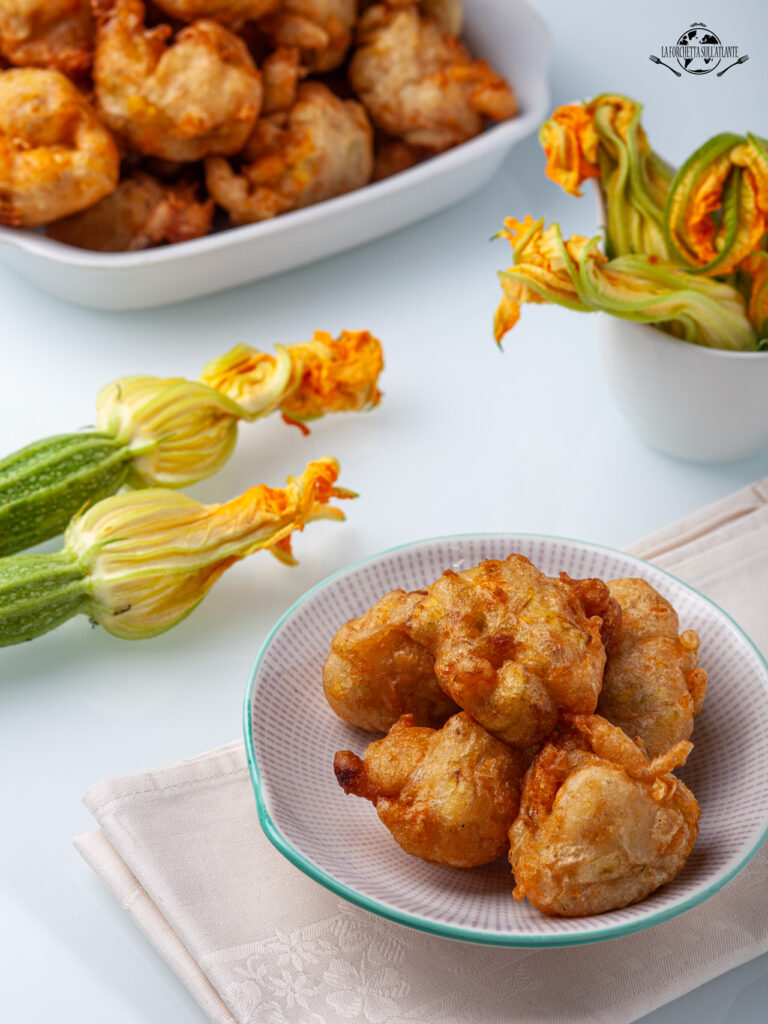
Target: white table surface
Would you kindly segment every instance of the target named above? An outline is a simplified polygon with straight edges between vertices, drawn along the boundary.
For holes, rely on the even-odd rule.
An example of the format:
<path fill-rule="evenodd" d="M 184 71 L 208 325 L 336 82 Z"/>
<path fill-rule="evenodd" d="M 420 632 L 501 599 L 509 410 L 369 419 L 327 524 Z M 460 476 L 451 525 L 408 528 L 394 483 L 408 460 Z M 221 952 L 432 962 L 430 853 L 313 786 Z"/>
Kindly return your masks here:
<path fill-rule="evenodd" d="M 768 452 L 741 463 L 705 466 L 681 463 L 652 452 L 634 437 L 611 401 L 596 357 L 590 317 L 554 308 L 528 306 L 501 354 L 491 340 L 490 320 L 500 293 L 494 273 L 509 263 L 507 243 L 486 241 L 507 215 L 548 215 L 570 232 L 594 230 L 592 202 L 571 200 L 545 179 L 539 146 L 532 139 L 515 150 L 501 173 L 481 193 L 417 226 L 324 263 L 197 302 L 137 313 L 102 313 L 71 307 L 0 271 L 0 440 L 6 453 L 39 437 L 88 424 L 98 387 L 124 373 L 195 376 L 206 361 L 240 341 L 262 346 L 305 339 L 315 329 L 367 328 L 381 337 L 386 352 L 385 401 L 370 415 L 327 418 L 306 438 L 275 420 L 244 428 L 236 454 L 222 473 L 190 491 L 203 500 L 223 500 L 261 480 L 278 485 L 313 457 L 330 452 L 342 461 L 341 483 L 361 492 L 344 524 L 312 523 L 294 544 L 301 566 L 290 570 L 261 554 L 229 570 L 193 616 L 159 639 L 133 643 L 116 640 L 79 618 L 40 640 L 0 652 L 0 743 L 5 809 L 0 861 L 0 986 L 3 1022 L 107 1022 L 114 1024 L 203 1022 L 203 1013 L 71 847 L 71 837 L 92 827 L 80 795 L 94 781 L 165 764 L 228 741 L 239 734 L 242 697 L 250 663 L 272 623 L 309 586 L 351 561 L 402 542 L 431 535 L 482 530 L 529 530 L 622 545 L 768 473 Z M 561 102 L 607 90 L 624 92 L 646 101 L 645 122 L 655 148 L 676 163 L 715 131 L 749 129 L 768 136 L 767 7 L 759 0 L 684 4 L 676 0 L 651 0 L 630 9 L 609 0 L 541 0 L 536 5 L 554 30 L 553 101 Z M 766 1019 L 768 956 L 729 973 L 645 1018 L 647 1023 L 752 1024 Z M 684 30 L 693 14 L 753 58 L 724 77 L 676 78 L 647 59 Z"/>

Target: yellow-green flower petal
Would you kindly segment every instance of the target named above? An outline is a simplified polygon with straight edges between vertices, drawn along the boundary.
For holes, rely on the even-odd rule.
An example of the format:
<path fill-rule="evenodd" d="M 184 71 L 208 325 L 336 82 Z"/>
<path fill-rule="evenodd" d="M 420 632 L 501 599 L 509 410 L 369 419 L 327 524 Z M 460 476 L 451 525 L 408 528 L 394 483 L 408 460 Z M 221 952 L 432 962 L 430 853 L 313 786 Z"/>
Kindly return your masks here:
<path fill-rule="evenodd" d="M 201 381 L 236 401 L 250 421 L 279 409 L 292 420 L 314 419 L 331 412 L 358 411 L 375 406 L 379 401 L 378 378 L 383 368 L 381 343 L 367 331 L 342 332 L 337 339 L 326 332 L 316 331 L 311 341 L 288 346 L 276 346 L 275 356 L 241 345 L 208 364 L 201 375 Z"/>
<path fill-rule="evenodd" d="M 182 379 L 166 379 L 144 376 L 117 379 L 102 389 L 97 398 L 97 423 L 100 430 L 128 447 L 131 453 L 129 483 L 136 487 L 155 486 L 181 487 L 213 474 L 228 460 L 236 441 L 238 419 L 244 415 L 242 409 L 231 399 L 202 384 Z"/>
<path fill-rule="evenodd" d="M 330 457 L 310 463 L 300 477 L 290 477 L 284 489 L 257 486 L 223 505 L 203 505 L 178 492 L 165 489 L 147 489 L 106 498 L 74 519 L 65 533 L 64 552 L 85 576 L 89 597 L 88 614 L 114 635 L 126 638 L 150 637 L 167 630 L 191 612 L 225 570 L 237 561 L 262 548 L 269 549 L 284 562 L 292 562 L 291 534 L 316 518 L 344 519 L 343 512 L 328 503 L 333 498 L 353 497 L 352 493 L 335 486 L 339 464 Z"/>

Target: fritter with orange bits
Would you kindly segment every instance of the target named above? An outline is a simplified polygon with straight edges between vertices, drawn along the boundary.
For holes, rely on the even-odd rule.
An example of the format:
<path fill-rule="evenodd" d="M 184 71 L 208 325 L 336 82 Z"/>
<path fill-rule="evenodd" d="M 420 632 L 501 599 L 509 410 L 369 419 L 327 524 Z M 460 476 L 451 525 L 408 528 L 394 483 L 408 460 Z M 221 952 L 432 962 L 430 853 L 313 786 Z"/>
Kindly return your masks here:
<path fill-rule="evenodd" d="M 411 145 L 438 153 L 478 135 L 486 118 L 502 122 L 517 113 L 516 99 L 508 83 L 483 60 L 474 59 L 462 41 L 430 18 L 424 17 L 416 6 L 394 8 L 384 4 L 376 4 L 365 11 L 358 22 L 356 47 L 349 66 L 349 78 L 354 90 L 365 106 L 377 127 Z"/>
<path fill-rule="evenodd" d="M 205 164 L 206 181 L 210 194 L 228 213 L 233 224 L 239 225 L 268 219 L 278 214 L 307 206 L 361 187 L 370 181 L 373 173 L 373 137 L 371 127 L 362 105 L 353 100 L 342 100 L 320 81 L 298 84 L 295 101 L 287 108 L 260 118 L 247 144 L 234 163 L 221 157 L 210 157 Z"/>
<path fill-rule="evenodd" d="M 54 69 L 10 68 L 0 73 L 0 223 L 24 227 L 33 227 L 68 215 L 92 205 L 113 191 L 118 184 L 119 154 L 111 134 L 99 121 L 91 105 L 66 76 Z"/>
<path fill-rule="evenodd" d="M 620 613 L 605 584 L 598 580 L 571 580 L 564 572 L 559 579 L 547 577 L 522 555 L 512 554 L 505 561 L 489 559 L 466 571 L 445 571 L 408 615 L 405 625 L 408 635 L 435 656 L 435 673 L 443 690 L 492 734 L 516 747 L 527 748 L 544 740 L 562 713 L 592 714 L 598 702 L 606 656 L 603 640 L 604 622 L 606 643 Z"/>
<path fill-rule="evenodd" d="M 0 0 L 0 54 L 13 65 L 55 69 L 74 77 L 85 75 L 91 67 L 93 47 L 94 23 L 89 0 Z"/>
<path fill-rule="evenodd" d="M 262 97 L 261 76 L 243 40 L 215 20 L 201 19 L 186 26 L 168 43 L 173 31 L 170 25 L 145 26 L 145 8 L 141 0 L 98 0 L 98 23 L 93 73 L 98 113 L 106 125 L 127 145 L 139 153 L 171 161 L 188 162 L 199 160 L 210 154 L 235 154 L 247 141 L 261 109 Z"/>

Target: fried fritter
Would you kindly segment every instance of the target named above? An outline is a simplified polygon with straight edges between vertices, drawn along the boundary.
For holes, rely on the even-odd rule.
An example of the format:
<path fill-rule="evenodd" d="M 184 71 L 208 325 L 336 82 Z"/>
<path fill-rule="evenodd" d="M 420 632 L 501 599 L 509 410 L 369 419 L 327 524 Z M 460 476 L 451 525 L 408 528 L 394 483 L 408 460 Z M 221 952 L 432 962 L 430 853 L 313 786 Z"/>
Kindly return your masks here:
<path fill-rule="evenodd" d="M 600 581 L 572 580 L 564 573 L 559 580 L 546 577 L 527 558 L 513 553 L 505 561 L 487 560 L 473 568 L 457 573 L 449 570 L 427 590 L 429 594 L 415 605 L 405 624 L 408 634 L 434 655 L 437 680 L 445 691 L 491 733 L 516 747 L 525 748 L 542 741 L 554 727 L 560 712 L 590 714 L 596 708 L 606 656 L 601 637 L 602 618 L 594 613 L 599 607 L 608 621 L 616 615 L 607 587 Z M 586 611 L 584 595 L 590 595 Z"/>
<path fill-rule="evenodd" d="M 295 48 L 281 47 L 273 51 L 261 64 L 263 91 L 262 115 L 265 115 L 288 110 L 297 99 L 299 82 L 307 73 L 300 60 L 299 51 Z"/>
<path fill-rule="evenodd" d="M 403 714 L 411 714 L 416 725 L 438 727 L 459 708 L 440 688 L 434 675 L 434 661 L 431 654 L 406 634 L 404 624 L 410 612 L 424 595 L 420 592 L 405 593 L 402 589 L 387 594 L 362 616 L 348 621 L 335 635 L 330 653 L 323 670 L 323 682 L 326 698 L 337 715 L 349 723 L 371 731 L 388 731 Z"/>
<path fill-rule="evenodd" d="M 684 762 L 693 745 L 680 741 L 663 756 L 650 762 L 628 736 L 599 716 L 573 716 L 571 730 L 546 744 L 525 776 L 519 815 L 510 830 L 510 861 L 516 882 L 515 899 L 526 898 L 544 914 L 569 917 L 600 913 L 634 904 L 673 879 L 681 871 L 698 835 L 699 806 L 689 789 L 669 772 Z"/>
<path fill-rule="evenodd" d="M 286 111 L 279 111 L 260 119 L 239 160 L 239 172 L 225 159 L 213 156 L 206 161 L 206 182 L 210 193 L 229 214 L 233 224 L 238 225 L 259 221 L 345 193 L 369 183 L 373 169 L 372 130 L 362 106 L 353 100 L 341 100 L 319 81 L 298 85 L 296 102 Z"/>
<path fill-rule="evenodd" d="M 190 22 L 200 19 L 212 18 L 235 29 L 250 21 L 255 21 L 275 11 L 281 5 L 281 0 L 154 0 L 156 6 L 174 19 L 184 22 Z"/>
<path fill-rule="evenodd" d="M 259 20 L 259 28 L 275 46 L 297 47 L 301 52 L 302 63 L 312 72 L 321 73 L 330 71 L 341 65 L 352 41 L 353 31 L 357 14 L 357 0 L 283 0 L 276 12 Z"/>
<path fill-rule="evenodd" d="M 262 106 L 261 76 L 244 42 L 215 20 L 199 20 L 183 28 L 168 46 L 167 41 L 172 32 L 170 25 L 159 25 L 147 31 L 144 24 L 145 7 L 141 0 L 98 0 L 98 23 L 94 64 L 94 78 L 98 111 L 105 123 L 138 152 L 172 161 L 191 162 L 212 154 L 230 154 L 239 151 L 248 139 Z"/>
<path fill-rule="evenodd" d="M 672 605 L 643 579 L 621 579 L 608 583 L 611 593 L 621 606 L 622 620 L 609 652 L 597 712 L 633 738 L 640 737 L 651 759 L 664 753 L 679 741 L 688 739 L 693 731 L 694 717 L 701 709 L 707 686 L 707 672 L 698 666 L 699 636 L 691 629 L 679 634 L 679 619 Z"/>
<path fill-rule="evenodd" d="M 428 152 L 409 146 L 401 140 L 386 137 L 382 134 L 376 141 L 373 177 L 373 181 L 379 181 L 413 167 L 430 155 Z"/>
<path fill-rule="evenodd" d="M 512 117 L 517 111 L 515 96 L 506 81 L 483 60 L 474 60 L 463 43 L 433 20 L 423 17 L 415 6 L 398 9 L 379 3 L 364 12 L 358 23 L 357 46 L 349 65 L 349 77 L 354 90 L 379 128 L 413 146 L 439 153 L 476 135 L 482 130 L 484 116 L 500 121 Z"/>
<path fill-rule="evenodd" d="M 0 0 L 0 52 L 11 64 L 55 69 L 72 76 L 84 75 L 89 69 L 92 61 L 94 26 L 89 0 Z"/>
<path fill-rule="evenodd" d="M 411 714 L 401 717 L 386 737 L 367 746 L 364 761 L 349 751 L 339 751 L 334 758 L 334 772 L 345 792 L 369 799 L 375 806 L 379 817 L 404 851 L 432 863 L 461 868 L 487 864 L 507 851 L 509 829 L 517 814 L 521 782 L 526 763 L 525 756 L 492 737 L 465 712 L 454 715 L 440 730 L 415 727 Z"/>
<path fill-rule="evenodd" d="M 28 68 L 11 68 L 0 73 L 0 223 L 18 226 L 36 226 L 65 216 L 89 206 L 114 190 L 118 182 L 119 154 L 110 133 L 99 122 L 91 106 L 70 80 L 59 71 Z"/>
<path fill-rule="evenodd" d="M 201 203 L 196 199 L 197 185 L 168 185 L 143 172 L 136 172 L 133 176 L 122 181 L 114 192 L 86 210 L 48 225 L 46 234 L 59 241 L 90 250 L 105 252 L 136 251 L 166 243 L 185 241 L 205 235 L 210 230 L 214 205 L 211 199 Z"/>
<path fill-rule="evenodd" d="M 380 0 L 391 8 L 404 8 L 416 5 L 424 16 L 436 22 L 443 28 L 457 36 L 461 34 L 464 18 L 461 0 Z M 360 9 L 364 10 L 375 4 L 376 0 L 360 0 Z"/>

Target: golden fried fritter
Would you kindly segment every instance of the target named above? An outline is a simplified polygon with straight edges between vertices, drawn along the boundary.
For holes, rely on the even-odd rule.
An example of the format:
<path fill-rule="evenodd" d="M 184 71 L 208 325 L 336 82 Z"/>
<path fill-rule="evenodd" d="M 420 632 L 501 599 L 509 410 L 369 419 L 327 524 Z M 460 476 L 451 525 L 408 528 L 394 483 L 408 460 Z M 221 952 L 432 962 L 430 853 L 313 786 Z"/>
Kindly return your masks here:
<path fill-rule="evenodd" d="M 356 726 L 372 731 L 387 731 L 404 714 L 410 713 L 418 726 L 440 726 L 459 709 L 443 692 L 435 679 L 433 655 L 407 636 L 404 627 L 406 617 L 424 595 L 420 592 L 407 593 L 397 590 L 387 594 L 362 616 L 348 621 L 335 635 L 330 653 L 323 670 L 323 682 L 326 698 L 338 716 Z"/>
<path fill-rule="evenodd" d="M 404 8 L 412 6 L 417 6 L 423 16 L 436 22 L 444 29 L 457 36 L 461 34 L 464 18 L 461 0 L 380 0 L 387 6 L 391 8 Z M 361 11 L 373 6 L 378 0 L 360 0 Z"/>
<path fill-rule="evenodd" d="M 73 76 L 85 74 L 89 70 L 92 60 L 94 25 L 89 0 L 0 0 L 0 53 L 13 65 L 52 68 Z"/>
<path fill-rule="evenodd" d="M 374 151 L 375 155 L 374 160 L 373 181 L 379 181 L 408 169 L 414 166 L 430 155 L 427 151 L 410 146 L 401 140 L 389 138 L 382 133 L 376 140 Z"/>
<path fill-rule="evenodd" d="M 260 113 L 262 96 L 261 77 L 243 41 L 214 20 L 199 20 L 183 28 L 167 46 L 172 27 L 161 24 L 147 31 L 144 24 L 145 5 L 139 0 L 97 0 L 99 17 L 94 64 L 94 79 L 98 110 L 104 122 L 138 152 L 172 161 L 191 162 L 212 154 L 230 154 L 238 151 L 246 142 Z"/>
<path fill-rule="evenodd" d="M 422 17 L 415 5 L 400 9 L 378 4 L 364 12 L 358 24 L 357 45 L 349 66 L 350 83 L 377 126 L 411 145 L 439 152 L 465 141 L 481 132 L 484 117 L 502 120 L 512 117 L 517 109 L 514 94 L 504 79 L 490 68 L 486 61 L 473 59 L 462 42 L 431 19 Z"/>
<path fill-rule="evenodd" d="M 259 28 L 275 46 L 297 47 L 301 52 L 302 63 L 312 72 L 323 73 L 334 69 L 341 65 L 352 41 L 353 30 L 357 13 L 357 0 L 283 0 L 276 12 L 259 20 Z"/>
<path fill-rule="evenodd" d="M 219 157 L 211 157 L 206 162 L 206 181 L 210 194 L 229 214 L 233 224 L 239 225 L 267 219 L 281 213 L 307 206 L 363 186 L 370 181 L 373 168 L 372 131 L 362 106 L 353 100 L 341 100 L 319 81 L 298 85 L 296 102 L 286 111 L 279 111 L 260 119 L 239 160 L 240 170 L 236 171 L 230 162 Z"/>
<path fill-rule="evenodd" d="M 449 570 L 428 589 L 428 596 L 417 603 L 405 624 L 408 634 L 434 654 L 436 678 L 444 690 L 494 736 L 523 749 L 542 741 L 555 726 L 559 712 L 591 714 L 596 707 L 606 655 L 601 639 L 602 619 L 593 612 L 600 606 L 608 617 L 614 614 L 607 587 L 599 581 L 573 581 L 563 573 L 560 579 L 547 578 L 527 558 L 513 553 L 505 561 L 487 560 L 473 568 L 457 573 Z M 582 597 L 589 593 L 589 615 Z"/>
<path fill-rule="evenodd" d="M 688 630 L 679 635 L 679 619 L 672 605 L 643 579 L 622 579 L 609 582 L 610 593 L 621 604 L 622 620 L 609 652 L 597 712 L 634 738 L 640 736 L 650 757 L 656 757 L 692 734 L 694 717 L 701 709 L 706 690 L 707 672 L 698 666 L 699 637 L 694 630 Z"/>
<path fill-rule="evenodd" d="M 114 190 L 118 182 L 119 155 L 111 135 L 99 122 L 91 106 L 70 80 L 59 71 L 28 68 L 11 68 L 0 73 L 0 223 L 18 226 L 36 226 L 65 216 L 89 206 Z"/>
<path fill-rule="evenodd" d="M 692 745 L 682 741 L 661 757 L 650 761 L 625 733 L 598 716 L 573 716 L 572 729 L 547 744 L 536 757 L 524 780 L 519 816 L 510 830 L 510 861 L 516 882 L 515 899 L 528 898 L 542 913 L 559 916 L 579 916 L 605 912 L 635 903 L 673 879 L 681 871 L 698 835 L 699 805 L 687 787 L 669 772 L 686 760 Z"/>
<path fill-rule="evenodd" d="M 364 761 L 349 751 L 339 751 L 334 758 L 334 770 L 339 784 L 348 792 L 371 800 L 381 820 L 404 851 L 432 863 L 461 868 L 487 864 L 507 851 L 509 828 L 517 815 L 521 782 L 527 759 L 521 754 L 492 737 L 465 712 L 453 716 L 440 730 L 415 727 L 411 715 L 402 716 L 386 737 L 367 746 Z"/>
<path fill-rule="evenodd" d="M 250 21 L 255 21 L 275 11 L 281 5 L 281 0 L 154 0 L 155 5 L 172 18 L 184 22 L 190 22 L 200 19 L 212 18 L 235 29 Z"/>
<path fill-rule="evenodd" d="M 135 251 L 163 244 L 184 241 L 205 235 L 210 230 L 214 205 L 211 199 L 201 203 L 196 199 L 197 185 L 167 185 L 143 172 L 136 172 L 133 176 L 122 180 L 114 192 L 86 210 L 48 225 L 47 234 L 56 240 L 86 249 L 104 252 Z"/>
<path fill-rule="evenodd" d="M 297 99 L 299 82 L 306 74 L 306 69 L 301 65 L 299 51 L 295 48 L 281 47 L 270 53 L 261 65 L 263 89 L 262 115 L 266 115 L 281 111 L 287 111 Z"/>

